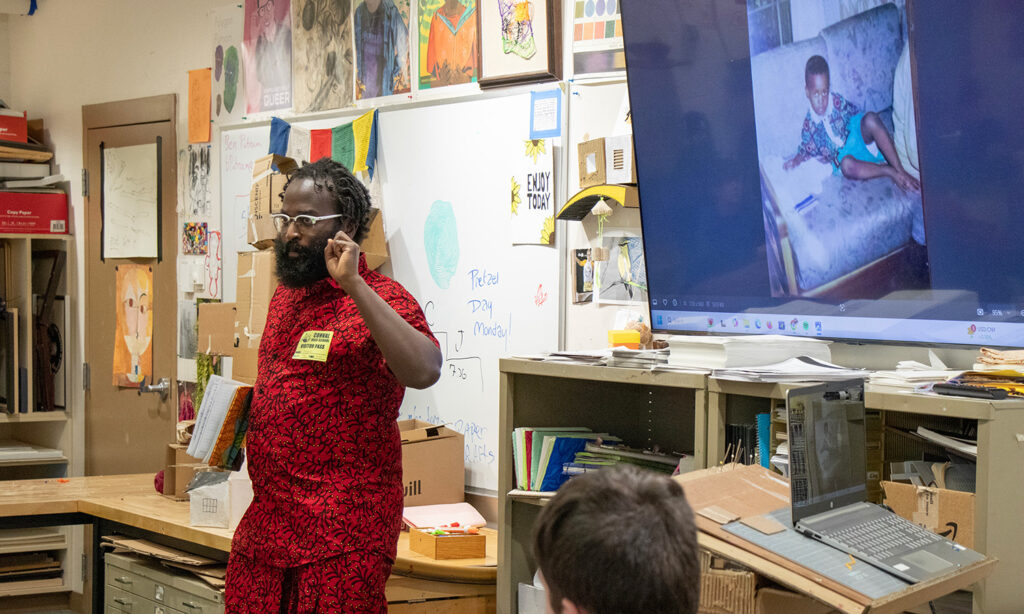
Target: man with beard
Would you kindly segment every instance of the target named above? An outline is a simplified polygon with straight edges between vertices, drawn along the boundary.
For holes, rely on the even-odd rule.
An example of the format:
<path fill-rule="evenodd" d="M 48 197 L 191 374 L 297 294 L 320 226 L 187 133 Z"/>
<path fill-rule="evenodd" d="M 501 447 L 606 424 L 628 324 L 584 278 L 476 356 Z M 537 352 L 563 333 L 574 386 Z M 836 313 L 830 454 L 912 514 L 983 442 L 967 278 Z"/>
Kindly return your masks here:
<path fill-rule="evenodd" d="M 247 438 L 248 465 L 255 496 L 235 533 L 228 568 L 226 595 L 227 613 L 304 612 L 386 612 L 384 589 L 395 555 L 403 502 L 400 436 L 396 421 L 405 387 L 426 388 L 439 379 L 442 356 L 416 300 L 396 282 L 368 268 L 357 243 L 365 236 L 370 199 L 365 187 L 339 163 L 324 159 L 296 170 L 284 188 L 282 213 L 274 215 L 279 234 L 275 243 L 279 281 L 259 348 L 258 371 Z"/>

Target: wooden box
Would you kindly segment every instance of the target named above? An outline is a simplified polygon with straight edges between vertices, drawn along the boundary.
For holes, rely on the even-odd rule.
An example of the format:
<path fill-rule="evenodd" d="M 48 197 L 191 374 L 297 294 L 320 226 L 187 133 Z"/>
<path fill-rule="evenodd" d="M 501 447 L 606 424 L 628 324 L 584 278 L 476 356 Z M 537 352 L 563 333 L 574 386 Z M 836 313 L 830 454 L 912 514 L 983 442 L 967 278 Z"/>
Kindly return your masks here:
<path fill-rule="evenodd" d="M 486 554 L 486 537 L 482 534 L 459 534 L 438 536 L 415 529 L 410 529 L 409 546 L 412 551 L 429 557 L 438 560 L 474 558 L 484 558 Z"/>

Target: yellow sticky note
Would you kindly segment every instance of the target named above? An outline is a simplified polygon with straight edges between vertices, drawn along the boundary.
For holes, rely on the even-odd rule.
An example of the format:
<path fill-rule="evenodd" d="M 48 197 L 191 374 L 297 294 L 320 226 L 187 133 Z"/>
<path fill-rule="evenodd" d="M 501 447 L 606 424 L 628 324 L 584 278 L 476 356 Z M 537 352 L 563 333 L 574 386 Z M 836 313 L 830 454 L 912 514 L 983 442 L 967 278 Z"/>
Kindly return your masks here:
<path fill-rule="evenodd" d="M 333 331 L 306 331 L 302 335 L 292 358 L 296 360 L 313 360 L 321 362 L 325 362 L 328 356 L 333 336 Z"/>

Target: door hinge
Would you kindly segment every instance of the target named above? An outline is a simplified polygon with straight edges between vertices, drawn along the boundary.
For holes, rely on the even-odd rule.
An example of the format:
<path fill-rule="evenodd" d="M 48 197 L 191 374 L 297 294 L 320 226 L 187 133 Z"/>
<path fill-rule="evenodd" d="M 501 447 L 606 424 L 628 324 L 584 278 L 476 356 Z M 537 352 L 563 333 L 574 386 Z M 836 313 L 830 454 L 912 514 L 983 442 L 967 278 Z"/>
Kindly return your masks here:
<path fill-rule="evenodd" d="M 87 583 L 88 579 L 88 559 L 87 555 L 83 553 L 81 556 L 81 579 L 83 583 Z"/>
<path fill-rule="evenodd" d="M 82 196 L 86 199 L 89 195 L 89 174 L 88 169 L 84 168 L 82 170 Z"/>
<path fill-rule="evenodd" d="M 83 390 L 90 390 L 90 368 L 87 362 L 83 364 Z"/>

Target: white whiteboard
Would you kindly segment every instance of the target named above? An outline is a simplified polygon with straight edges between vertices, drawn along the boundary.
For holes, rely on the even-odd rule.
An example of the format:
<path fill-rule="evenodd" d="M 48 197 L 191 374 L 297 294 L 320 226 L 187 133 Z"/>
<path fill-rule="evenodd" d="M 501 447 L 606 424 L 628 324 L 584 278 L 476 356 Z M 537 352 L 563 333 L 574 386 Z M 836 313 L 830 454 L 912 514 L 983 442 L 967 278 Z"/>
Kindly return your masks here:
<path fill-rule="evenodd" d="M 510 232 L 511 178 L 528 140 L 530 94 L 524 94 L 379 112 L 378 170 L 382 197 L 381 203 L 392 261 L 381 270 L 403 284 L 420 303 L 445 355 L 441 380 L 427 391 L 408 390 L 399 416 L 444 423 L 464 434 L 467 486 L 490 492 L 497 489 L 499 400 L 498 357 L 558 348 L 558 250 L 554 247 L 512 246 Z M 270 128 L 263 126 L 222 132 L 222 201 L 224 209 L 225 290 L 232 288 L 236 267 L 233 253 L 244 246 L 244 218 L 251 172 L 237 156 L 246 144 L 263 146 L 252 157 L 265 154 Z M 302 127 L 329 127 L 355 118 L 301 123 Z M 430 212 L 439 211 L 454 219 L 454 231 L 435 222 L 447 216 Z M 428 247 L 443 263 L 428 257 Z"/>

